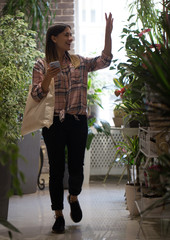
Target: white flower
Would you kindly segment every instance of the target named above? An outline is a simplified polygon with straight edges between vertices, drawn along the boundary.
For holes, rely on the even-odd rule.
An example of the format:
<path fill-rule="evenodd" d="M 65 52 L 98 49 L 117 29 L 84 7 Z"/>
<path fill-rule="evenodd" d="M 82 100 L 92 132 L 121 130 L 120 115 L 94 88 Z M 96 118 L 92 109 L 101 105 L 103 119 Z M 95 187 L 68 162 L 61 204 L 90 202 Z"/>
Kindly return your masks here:
<path fill-rule="evenodd" d="M 89 89 L 89 90 L 86 92 L 90 95 L 95 93 L 94 89 Z"/>

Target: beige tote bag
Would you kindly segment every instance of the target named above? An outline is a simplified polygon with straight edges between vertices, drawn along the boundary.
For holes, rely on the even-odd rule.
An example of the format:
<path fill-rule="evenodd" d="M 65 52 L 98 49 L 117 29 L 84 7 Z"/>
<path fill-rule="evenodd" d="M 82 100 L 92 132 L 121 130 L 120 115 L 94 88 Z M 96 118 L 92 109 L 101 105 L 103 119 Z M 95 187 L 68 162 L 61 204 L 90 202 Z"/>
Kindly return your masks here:
<path fill-rule="evenodd" d="M 21 130 L 21 135 L 23 136 L 27 134 L 35 131 L 42 128 L 42 127 L 46 127 L 48 128 L 52 125 L 53 121 L 54 112 L 55 98 L 55 93 L 54 80 L 53 77 L 49 86 L 49 91 L 46 97 L 45 97 L 39 102 L 37 102 L 33 99 L 31 95 L 32 85 L 29 86 L 29 91 L 26 104 L 25 110 L 24 112 L 22 125 Z"/>

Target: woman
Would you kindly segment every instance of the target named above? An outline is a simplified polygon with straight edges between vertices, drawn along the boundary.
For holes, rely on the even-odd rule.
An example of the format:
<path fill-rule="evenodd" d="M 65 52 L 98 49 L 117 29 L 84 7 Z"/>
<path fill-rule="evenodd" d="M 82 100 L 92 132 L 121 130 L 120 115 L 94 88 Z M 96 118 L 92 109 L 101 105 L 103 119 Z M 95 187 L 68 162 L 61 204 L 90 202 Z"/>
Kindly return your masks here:
<path fill-rule="evenodd" d="M 79 222 L 82 218 L 82 211 L 77 197 L 81 191 L 84 177 L 83 174 L 84 156 L 88 131 L 87 122 L 87 82 L 88 72 L 108 67 L 110 64 L 112 58 L 111 49 L 111 36 L 113 25 L 113 20 L 111 12 L 108 17 L 106 13 L 105 15 L 106 22 L 105 39 L 105 45 L 101 56 L 94 58 L 85 58 L 78 55 L 71 55 L 68 53 L 73 40 L 70 26 L 65 24 L 58 24 L 53 26 L 48 29 L 46 37 L 46 45 L 45 60 L 38 60 L 33 69 L 33 80 L 32 97 L 37 101 L 39 101 L 48 94 L 48 90 L 50 82 L 54 77 L 55 87 L 55 101 L 54 120 L 52 125 L 49 129 L 45 127 L 42 131 L 43 137 L 47 148 L 50 170 L 49 188 L 51 201 L 51 207 L 55 212 L 56 219 L 52 229 L 54 233 L 63 233 L 65 229 L 65 221 L 62 211 L 64 207 L 63 204 L 64 191 L 63 186 L 63 181 L 65 162 L 65 146 L 67 146 L 68 152 L 69 187 L 69 193 L 68 200 L 71 210 L 70 216 L 74 222 Z M 50 63 L 57 60 L 60 62 L 60 67 L 50 67 Z"/>

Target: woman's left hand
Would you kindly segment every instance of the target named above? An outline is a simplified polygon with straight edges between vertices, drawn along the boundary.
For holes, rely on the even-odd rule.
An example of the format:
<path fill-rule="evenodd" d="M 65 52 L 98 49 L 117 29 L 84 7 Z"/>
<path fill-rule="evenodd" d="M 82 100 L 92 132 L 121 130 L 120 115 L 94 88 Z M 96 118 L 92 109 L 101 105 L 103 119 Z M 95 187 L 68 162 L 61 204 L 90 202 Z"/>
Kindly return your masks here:
<path fill-rule="evenodd" d="M 113 29 L 113 20 L 114 20 L 111 13 L 110 12 L 108 17 L 106 13 L 105 12 L 106 26 L 106 34 L 111 34 Z"/>

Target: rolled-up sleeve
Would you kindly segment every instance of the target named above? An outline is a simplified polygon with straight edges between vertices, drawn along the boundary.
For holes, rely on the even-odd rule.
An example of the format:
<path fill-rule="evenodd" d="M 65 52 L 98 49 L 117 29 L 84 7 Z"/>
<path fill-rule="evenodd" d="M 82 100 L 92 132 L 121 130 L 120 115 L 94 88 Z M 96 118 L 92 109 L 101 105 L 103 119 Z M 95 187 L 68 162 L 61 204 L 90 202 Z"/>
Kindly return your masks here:
<path fill-rule="evenodd" d="M 32 88 L 31 95 L 34 100 L 39 102 L 42 99 L 46 96 L 48 92 L 43 92 L 41 85 L 44 78 L 45 70 L 44 63 L 42 59 L 39 59 L 35 64 L 33 69 L 32 80 Z"/>
<path fill-rule="evenodd" d="M 104 63 L 105 65 L 109 66 L 113 57 L 113 55 L 109 56 L 108 56 L 103 52 L 102 51 L 101 59 Z"/>
<path fill-rule="evenodd" d="M 108 67 L 110 65 L 113 55 L 109 56 L 107 56 L 102 50 L 102 52 L 101 56 L 100 56 L 93 58 L 86 58 L 87 70 L 89 72 L 94 71 Z"/>

